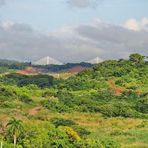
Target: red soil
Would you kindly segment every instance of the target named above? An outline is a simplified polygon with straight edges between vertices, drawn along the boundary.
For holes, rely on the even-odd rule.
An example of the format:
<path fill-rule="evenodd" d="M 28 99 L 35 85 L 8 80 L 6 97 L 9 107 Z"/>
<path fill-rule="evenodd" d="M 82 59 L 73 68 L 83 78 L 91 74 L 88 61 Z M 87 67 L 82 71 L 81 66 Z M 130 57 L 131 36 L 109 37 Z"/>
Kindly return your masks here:
<path fill-rule="evenodd" d="M 110 87 L 115 93 L 115 94 L 119 96 L 120 95 L 125 91 L 125 88 L 120 87 L 114 84 L 112 80 L 109 80 L 108 83 Z"/>
<path fill-rule="evenodd" d="M 36 107 L 29 110 L 29 115 L 35 116 L 34 115 L 38 114 L 39 110 L 40 112 L 42 108 L 41 106 L 37 107 Z"/>
<path fill-rule="evenodd" d="M 39 73 L 39 70 L 30 66 L 26 67 L 25 69 L 16 71 L 17 74 L 27 75 L 31 74 L 35 74 Z"/>
<path fill-rule="evenodd" d="M 88 69 L 88 68 L 80 66 L 77 66 L 73 67 L 67 70 L 68 73 L 78 73 L 83 71 L 87 69 Z"/>

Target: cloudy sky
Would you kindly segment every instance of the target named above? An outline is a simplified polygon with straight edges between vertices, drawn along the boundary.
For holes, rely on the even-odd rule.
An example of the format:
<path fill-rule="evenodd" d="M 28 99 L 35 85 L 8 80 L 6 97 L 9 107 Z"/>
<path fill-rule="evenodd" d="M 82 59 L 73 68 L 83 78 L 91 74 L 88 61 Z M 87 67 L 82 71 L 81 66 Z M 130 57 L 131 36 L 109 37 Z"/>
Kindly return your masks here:
<path fill-rule="evenodd" d="M 45 56 L 51 56 L 63 62 L 77 62 L 89 60 L 97 56 L 103 59 L 127 58 L 130 53 L 137 52 L 143 54 L 148 55 L 148 0 L 0 0 L 0 58 L 14 59 L 25 61 L 33 61 Z"/>

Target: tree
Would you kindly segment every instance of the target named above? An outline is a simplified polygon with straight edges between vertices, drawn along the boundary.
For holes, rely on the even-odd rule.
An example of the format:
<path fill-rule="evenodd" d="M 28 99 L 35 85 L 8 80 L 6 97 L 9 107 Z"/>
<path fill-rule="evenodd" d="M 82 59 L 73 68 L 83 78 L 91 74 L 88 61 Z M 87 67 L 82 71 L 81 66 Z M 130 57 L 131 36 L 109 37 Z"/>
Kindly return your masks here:
<path fill-rule="evenodd" d="M 1 120 L 0 125 L 0 135 L 3 135 L 1 136 L 3 137 L 0 136 L 0 148 L 3 148 L 3 141 L 5 133 L 5 126 L 3 122 Z"/>
<path fill-rule="evenodd" d="M 1 120 L 0 125 L 0 134 L 3 135 L 5 134 L 5 126 L 3 122 Z"/>
<path fill-rule="evenodd" d="M 8 131 L 11 137 L 12 135 L 13 138 L 14 148 L 16 147 L 17 139 L 18 136 L 23 132 L 23 128 L 22 121 L 20 120 L 18 120 L 14 118 L 12 118 L 12 120 L 11 118 L 7 124 L 8 130 Z"/>
<path fill-rule="evenodd" d="M 135 54 L 132 54 L 128 57 L 131 59 L 128 59 L 132 62 L 137 63 L 143 63 L 144 61 L 145 56 L 143 56 L 137 53 L 133 53 Z"/>

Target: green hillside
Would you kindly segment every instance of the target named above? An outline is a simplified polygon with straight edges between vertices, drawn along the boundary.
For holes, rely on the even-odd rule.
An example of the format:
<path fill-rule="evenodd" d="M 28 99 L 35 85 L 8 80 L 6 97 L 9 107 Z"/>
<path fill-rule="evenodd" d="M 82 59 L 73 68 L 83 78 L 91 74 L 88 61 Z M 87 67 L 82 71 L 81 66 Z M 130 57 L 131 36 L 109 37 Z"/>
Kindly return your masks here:
<path fill-rule="evenodd" d="M 56 79 L 51 76 L 45 75 L 26 76 L 13 73 L 9 71 L 9 74 L 2 74 L 0 77 L 0 144 L 7 148 L 12 148 L 15 146 L 18 148 L 35 148 L 33 147 L 42 148 L 117 148 L 121 147 L 128 148 L 144 148 L 148 147 L 148 63 L 146 57 L 138 54 L 131 54 L 128 60 L 121 59 L 119 60 L 108 60 L 96 65 L 92 68 L 84 71 L 67 79 Z"/>

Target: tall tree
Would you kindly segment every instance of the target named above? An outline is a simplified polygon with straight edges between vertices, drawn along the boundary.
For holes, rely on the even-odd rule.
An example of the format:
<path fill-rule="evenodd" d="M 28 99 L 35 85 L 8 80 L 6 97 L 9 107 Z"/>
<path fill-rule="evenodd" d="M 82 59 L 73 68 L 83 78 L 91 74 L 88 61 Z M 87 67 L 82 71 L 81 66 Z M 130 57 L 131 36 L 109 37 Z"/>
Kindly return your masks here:
<path fill-rule="evenodd" d="M 12 118 L 12 120 L 11 118 L 7 124 L 8 130 L 8 131 L 11 137 L 12 135 L 13 138 L 14 148 L 16 147 L 17 139 L 19 135 L 23 132 L 23 128 L 22 121 L 20 120 L 18 120 L 14 118 Z"/>
<path fill-rule="evenodd" d="M 1 120 L 0 125 L 0 134 L 3 136 L 1 137 L 0 138 L 2 141 L 0 143 L 0 148 L 3 148 L 3 140 L 5 133 L 5 129 L 6 129 L 5 125 Z"/>
<path fill-rule="evenodd" d="M 135 54 L 132 54 L 128 57 L 131 59 L 128 59 L 132 62 L 137 63 L 143 63 L 144 61 L 145 56 L 143 56 L 137 53 L 133 53 Z"/>

